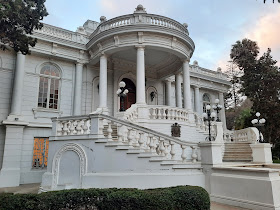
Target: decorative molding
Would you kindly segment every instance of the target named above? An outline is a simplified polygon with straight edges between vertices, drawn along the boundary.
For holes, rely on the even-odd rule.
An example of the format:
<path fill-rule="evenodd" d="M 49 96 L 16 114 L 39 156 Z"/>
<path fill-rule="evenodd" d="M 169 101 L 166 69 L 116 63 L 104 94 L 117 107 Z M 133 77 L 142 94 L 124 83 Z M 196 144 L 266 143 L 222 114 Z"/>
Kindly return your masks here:
<path fill-rule="evenodd" d="M 51 53 L 55 55 L 56 55 L 58 47 L 58 46 L 56 43 L 52 43 L 52 49 Z"/>
<path fill-rule="evenodd" d="M 114 36 L 115 46 L 119 46 L 119 36 L 115 35 L 117 36 Z"/>
<path fill-rule="evenodd" d="M 100 52 L 101 50 L 102 52 L 103 48 L 101 43 L 97 43 L 97 48 L 98 46 Z"/>
<path fill-rule="evenodd" d="M 87 172 L 87 158 L 86 153 L 82 147 L 78 144 L 74 143 L 70 143 L 63 145 L 56 153 L 55 155 L 54 155 L 52 167 L 52 172 L 54 175 L 53 177 L 51 189 L 55 189 L 57 187 L 58 181 L 60 162 L 62 155 L 67 151 L 71 151 L 75 152 L 79 156 L 80 162 L 80 186 L 78 187 L 82 187 L 82 178 Z"/>
<path fill-rule="evenodd" d="M 174 50 L 175 46 L 176 42 L 177 42 L 177 38 L 175 37 L 173 37 L 171 41 L 171 46 Z"/>
<path fill-rule="evenodd" d="M 143 43 L 143 32 L 138 32 L 138 43 L 141 44 Z"/>

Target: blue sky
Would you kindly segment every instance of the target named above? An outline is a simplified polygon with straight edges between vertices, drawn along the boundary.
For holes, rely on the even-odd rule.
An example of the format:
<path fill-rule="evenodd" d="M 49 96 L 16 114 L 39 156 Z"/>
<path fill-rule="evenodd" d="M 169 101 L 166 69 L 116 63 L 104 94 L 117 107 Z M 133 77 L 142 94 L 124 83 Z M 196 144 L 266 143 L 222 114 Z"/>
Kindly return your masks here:
<path fill-rule="evenodd" d="M 196 48 L 191 61 L 197 60 L 200 66 L 216 70 L 219 65 L 225 71 L 231 47 L 236 41 L 245 38 L 249 38 L 258 42 L 262 54 L 269 46 L 272 50 L 273 58 L 280 61 L 280 3 L 272 3 L 272 0 L 267 0 L 267 4 L 263 4 L 263 0 L 138 0 L 136 1 L 132 0 L 46 0 L 46 6 L 50 16 L 45 18 L 43 22 L 70 30 L 74 31 L 88 19 L 98 21 L 101 15 L 105 16 L 109 19 L 121 15 L 133 13 L 138 4 L 142 4 L 148 13 L 157 14 L 169 17 L 182 23 L 186 22 L 189 26 L 190 37 L 195 41 Z"/>

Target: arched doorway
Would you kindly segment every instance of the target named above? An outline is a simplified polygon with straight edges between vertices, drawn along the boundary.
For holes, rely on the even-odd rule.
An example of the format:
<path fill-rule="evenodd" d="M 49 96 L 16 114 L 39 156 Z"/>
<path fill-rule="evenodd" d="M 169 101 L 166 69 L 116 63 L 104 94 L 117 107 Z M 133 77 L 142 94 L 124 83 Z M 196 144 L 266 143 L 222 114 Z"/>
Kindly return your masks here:
<path fill-rule="evenodd" d="M 136 87 L 134 83 L 129 79 L 127 78 L 123 78 L 122 81 L 124 81 L 126 85 L 125 88 L 126 90 L 127 88 L 129 92 L 128 92 L 126 97 L 125 98 L 125 102 L 124 107 L 125 105 L 125 110 L 126 110 L 131 107 L 131 105 L 136 103 Z"/>

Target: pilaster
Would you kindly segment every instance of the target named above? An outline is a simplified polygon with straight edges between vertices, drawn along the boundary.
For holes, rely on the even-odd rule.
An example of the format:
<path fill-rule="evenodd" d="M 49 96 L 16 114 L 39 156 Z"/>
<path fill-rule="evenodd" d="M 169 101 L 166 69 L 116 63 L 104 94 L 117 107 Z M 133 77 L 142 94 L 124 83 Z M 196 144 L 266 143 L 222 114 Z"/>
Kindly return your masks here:
<path fill-rule="evenodd" d="M 24 126 L 8 125 L 6 125 L 6 133 L 3 159 L 2 168 L 0 172 L 0 187 L 6 187 L 19 186 L 20 182 L 20 170 L 21 154 L 22 148 L 23 134 Z"/>
<path fill-rule="evenodd" d="M 74 100 L 73 115 L 81 115 L 82 109 L 82 103 L 81 105 L 82 99 L 82 82 L 83 68 L 83 64 L 81 63 L 76 63 L 75 78 L 75 83 L 74 96 Z"/>

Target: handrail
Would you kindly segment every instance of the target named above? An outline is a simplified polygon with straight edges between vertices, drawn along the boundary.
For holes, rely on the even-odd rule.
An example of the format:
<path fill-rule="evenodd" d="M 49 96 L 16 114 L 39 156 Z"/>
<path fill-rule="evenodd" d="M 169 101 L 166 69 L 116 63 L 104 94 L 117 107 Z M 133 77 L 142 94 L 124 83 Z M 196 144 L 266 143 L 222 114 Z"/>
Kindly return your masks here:
<path fill-rule="evenodd" d="M 80 135 L 84 137 L 81 139 L 88 138 L 84 135 L 94 135 L 101 138 L 105 138 L 108 145 L 112 144 L 116 146 L 120 146 L 125 145 L 132 149 L 146 153 L 154 157 L 158 157 L 162 160 L 166 160 L 170 157 L 172 161 L 179 156 L 183 162 L 186 162 L 188 155 L 185 150 L 189 147 L 192 152 L 190 158 L 194 164 L 198 159 L 197 150 L 198 146 L 198 142 L 183 141 L 175 137 L 172 137 L 145 127 L 140 126 L 127 121 L 119 119 L 103 114 L 91 114 L 87 116 L 63 117 L 53 119 L 53 135 L 64 138 Z M 117 126 L 117 133 L 114 133 L 118 137 L 113 138 L 113 126 Z M 181 150 L 181 156 L 178 152 L 178 145 Z M 79 140 L 79 137 L 75 138 Z"/>
<path fill-rule="evenodd" d="M 54 118 L 52 118 L 53 122 L 58 122 L 58 121 L 63 122 L 65 123 L 61 126 L 57 126 L 56 124 L 55 129 L 53 135 L 56 136 L 58 135 L 58 132 L 63 132 L 63 125 L 64 126 L 74 126 L 73 123 L 77 124 L 77 126 L 80 122 L 80 127 L 84 127 L 84 131 L 81 131 L 80 134 L 89 134 L 90 132 L 90 126 L 92 125 L 87 124 L 90 119 L 95 118 L 104 119 L 112 121 L 116 123 L 121 124 L 140 131 L 157 136 L 166 140 L 172 141 L 178 144 L 181 144 L 187 146 L 195 146 L 199 144 L 197 142 L 187 141 L 183 141 L 175 137 L 170 136 L 151 129 L 137 125 L 128 121 L 123 120 L 112 117 L 107 115 L 101 114 L 89 114 L 91 115 L 73 116 Z M 72 130 L 73 135 L 78 135 L 78 132 L 73 132 Z M 72 124 L 66 124 L 70 122 L 72 122 Z M 56 129 L 59 128 L 59 130 Z M 70 134 L 65 134 L 68 135 Z"/>
<path fill-rule="evenodd" d="M 117 123 L 124 124 L 122 125 L 128 126 L 130 127 L 146 133 L 154 135 L 166 139 L 164 140 L 169 140 L 174 142 L 178 144 L 182 144 L 188 146 L 195 146 L 199 144 L 196 142 L 187 141 L 183 141 L 175 137 L 170 136 L 148 128 L 140 126 L 130 122 L 112 117 L 107 115 L 99 114 L 95 114 L 93 115 L 89 115 L 92 117 L 97 116 L 97 117 L 113 121 Z"/>

